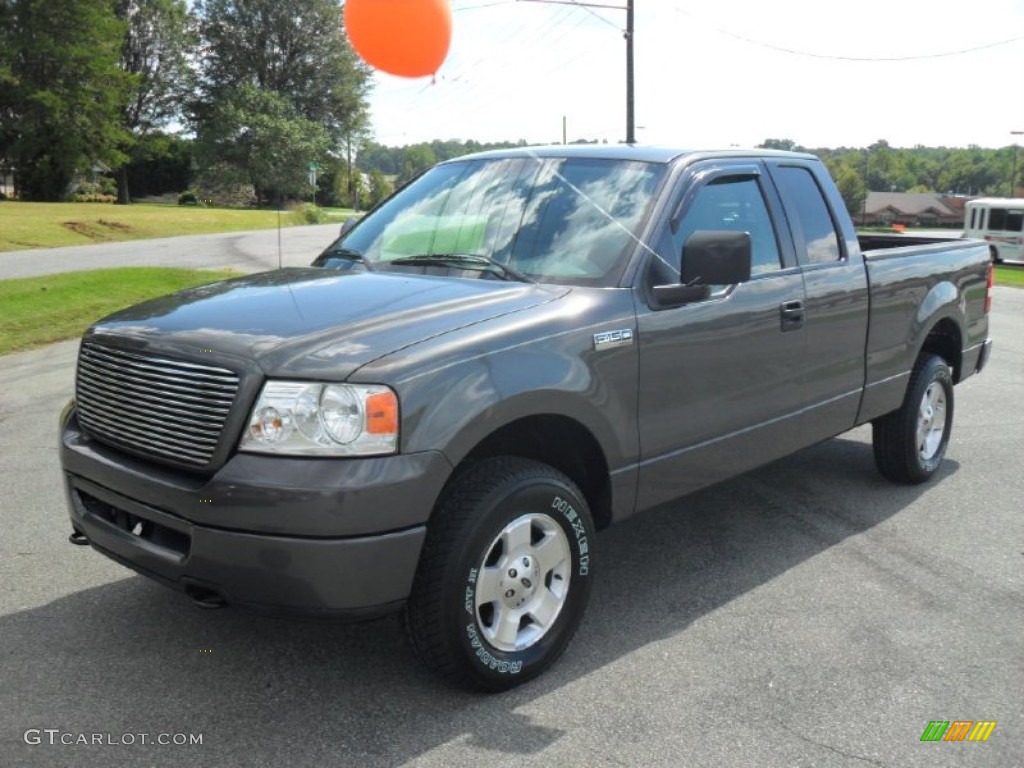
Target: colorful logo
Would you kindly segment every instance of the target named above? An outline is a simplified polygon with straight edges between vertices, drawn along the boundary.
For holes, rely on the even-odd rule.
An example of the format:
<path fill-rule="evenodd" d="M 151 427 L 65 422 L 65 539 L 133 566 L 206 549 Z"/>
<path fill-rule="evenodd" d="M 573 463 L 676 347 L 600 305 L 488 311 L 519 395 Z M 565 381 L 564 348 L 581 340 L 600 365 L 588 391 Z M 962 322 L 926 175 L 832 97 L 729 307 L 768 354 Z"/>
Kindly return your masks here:
<path fill-rule="evenodd" d="M 919 741 L 987 741 L 997 725 L 997 721 L 929 721 Z"/>

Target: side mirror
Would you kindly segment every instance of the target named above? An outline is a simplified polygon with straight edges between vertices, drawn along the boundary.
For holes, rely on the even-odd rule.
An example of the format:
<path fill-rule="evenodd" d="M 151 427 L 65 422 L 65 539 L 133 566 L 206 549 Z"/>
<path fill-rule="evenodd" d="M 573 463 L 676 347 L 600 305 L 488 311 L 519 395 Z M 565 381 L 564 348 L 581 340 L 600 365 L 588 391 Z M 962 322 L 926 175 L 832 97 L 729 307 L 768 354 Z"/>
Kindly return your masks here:
<path fill-rule="evenodd" d="M 752 258 L 751 239 L 748 233 L 731 231 L 700 230 L 693 233 L 685 242 L 682 253 L 682 273 L 678 284 L 654 286 L 653 291 L 654 305 L 660 309 L 669 308 L 707 299 L 711 294 L 711 286 L 736 284 L 750 280 Z"/>
<path fill-rule="evenodd" d="M 747 281 L 751 278 L 752 251 L 750 234 L 744 232 L 709 230 L 699 230 L 690 235 L 683 246 L 681 283 L 688 285 L 731 285 Z"/>
<path fill-rule="evenodd" d="M 354 228 L 361 218 L 361 216 L 351 216 L 342 223 L 339 236 L 344 236 L 351 230 Z"/>

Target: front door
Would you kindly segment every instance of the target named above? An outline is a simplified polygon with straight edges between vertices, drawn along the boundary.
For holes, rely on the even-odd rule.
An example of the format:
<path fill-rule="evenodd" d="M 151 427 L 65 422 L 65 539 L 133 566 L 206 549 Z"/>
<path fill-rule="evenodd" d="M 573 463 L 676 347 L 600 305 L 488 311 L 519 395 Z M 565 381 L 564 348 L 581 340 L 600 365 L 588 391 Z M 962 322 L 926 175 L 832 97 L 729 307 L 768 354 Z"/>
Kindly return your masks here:
<path fill-rule="evenodd" d="M 801 382 L 805 355 L 805 335 L 802 323 L 804 292 L 802 276 L 785 231 L 776 225 L 778 201 L 760 163 L 697 165 L 682 178 L 676 204 L 670 206 L 643 278 L 648 286 L 678 281 L 683 244 L 697 230 L 730 230 L 750 233 L 752 248 L 752 279 L 734 286 L 715 286 L 709 299 L 662 310 L 644 302 L 638 306 L 640 471 L 638 507 L 645 509 L 788 453 L 801 444 L 793 416 L 805 401 Z"/>

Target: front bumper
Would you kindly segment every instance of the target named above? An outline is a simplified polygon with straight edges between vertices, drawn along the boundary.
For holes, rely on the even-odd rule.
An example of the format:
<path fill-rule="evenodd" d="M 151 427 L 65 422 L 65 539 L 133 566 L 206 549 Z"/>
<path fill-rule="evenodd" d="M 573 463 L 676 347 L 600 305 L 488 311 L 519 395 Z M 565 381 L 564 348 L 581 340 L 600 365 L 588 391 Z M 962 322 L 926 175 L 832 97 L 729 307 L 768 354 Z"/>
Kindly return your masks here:
<path fill-rule="evenodd" d="M 361 459 L 296 459 L 238 454 L 211 477 L 203 478 L 162 468 L 116 452 L 82 434 L 71 410 L 63 421 L 61 455 L 72 527 L 86 536 L 94 548 L 124 565 L 176 588 L 199 594 L 215 593 L 226 601 L 272 610 L 359 617 L 384 613 L 400 607 L 410 591 L 432 506 L 452 469 L 442 454 L 434 452 Z"/>

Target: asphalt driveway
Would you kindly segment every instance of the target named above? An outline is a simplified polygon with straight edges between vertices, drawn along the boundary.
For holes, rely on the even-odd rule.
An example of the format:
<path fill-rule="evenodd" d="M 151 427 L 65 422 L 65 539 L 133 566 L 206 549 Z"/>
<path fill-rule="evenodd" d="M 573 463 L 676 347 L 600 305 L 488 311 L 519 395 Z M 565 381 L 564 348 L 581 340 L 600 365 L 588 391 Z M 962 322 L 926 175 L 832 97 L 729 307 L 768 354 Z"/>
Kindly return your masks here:
<path fill-rule="evenodd" d="M 1024 380 L 1024 290 L 995 290 L 994 353 L 989 369 L 958 388 L 955 431 L 942 475 L 925 487 L 897 487 L 882 480 L 873 469 L 869 430 L 861 429 L 724 484 L 620 524 L 599 535 L 594 595 L 583 628 L 564 658 L 541 679 L 502 696 L 471 695 L 447 688 L 418 667 L 394 618 L 353 626 L 272 619 L 237 609 L 199 611 L 185 599 L 84 548 L 70 546 L 55 444 L 57 413 L 71 392 L 76 342 L 0 358 L 0 734 L 0 764 L 12 766 L 708 766 L 890 766 L 1010 768 L 1024 764 L 1024 471 L 1024 416 L 1018 404 Z M 919 739 L 930 720 L 997 720 L 987 743 L 922 743 Z M 201 734 L 202 745 L 141 744 L 142 734 Z M 113 744 L 60 744 L 97 735 Z"/>
<path fill-rule="evenodd" d="M 308 266 L 317 255 L 338 236 L 340 224 L 331 224 L 283 228 L 280 232 L 280 249 L 277 229 L 175 237 L 0 253 L 0 279 L 26 277 L 78 270 L 131 266 L 233 269 L 245 273 L 264 271 L 278 267 L 279 261 L 284 266 Z"/>

